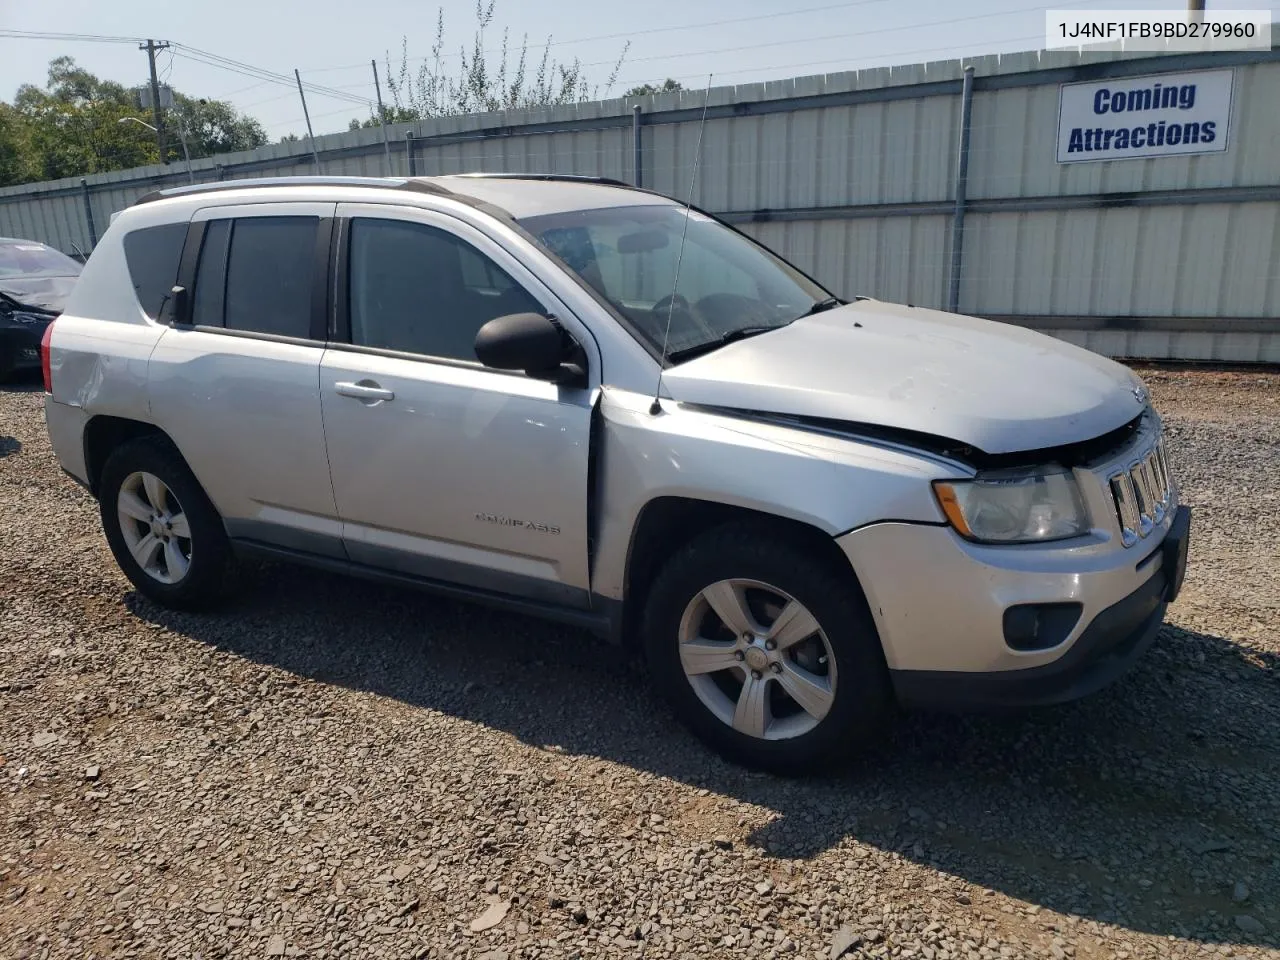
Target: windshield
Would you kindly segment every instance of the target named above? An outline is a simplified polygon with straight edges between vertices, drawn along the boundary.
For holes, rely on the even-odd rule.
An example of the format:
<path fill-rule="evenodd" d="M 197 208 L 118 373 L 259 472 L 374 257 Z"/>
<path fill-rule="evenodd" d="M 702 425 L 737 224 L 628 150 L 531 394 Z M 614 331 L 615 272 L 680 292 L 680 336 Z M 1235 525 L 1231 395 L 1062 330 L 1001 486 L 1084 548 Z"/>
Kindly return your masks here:
<path fill-rule="evenodd" d="M 18 241 L 0 240 L 0 279 L 27 279 L 78 276 L 83 268 L 77 261 L 43 244 L 33 241 Z"/>
<path fill-rule="evenodd" d="M 685 222 L 685 208 L 653 204 L 576 211 L 525 218 L 519 222 L 624 316 L 657 353 L 662 351 L 670 312 L 670 334 L 666 341 L 666 356 L 676 359 L 746 334 L 783 326 L 832 299 L 829 293 L 769 252 L 717 221 L 696 211 L 690 212 L 683 257 L 680 252 Z"/>

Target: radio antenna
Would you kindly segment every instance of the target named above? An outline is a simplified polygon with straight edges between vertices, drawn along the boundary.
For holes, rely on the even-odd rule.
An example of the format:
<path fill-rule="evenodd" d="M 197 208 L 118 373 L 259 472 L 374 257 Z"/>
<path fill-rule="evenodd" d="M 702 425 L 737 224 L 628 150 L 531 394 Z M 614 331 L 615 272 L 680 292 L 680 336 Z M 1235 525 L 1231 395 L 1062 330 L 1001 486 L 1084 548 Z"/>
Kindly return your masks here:
<path fill-rule="evenodd" d="M 709 73 L 704 99 L 704 104 L 700 123 L 686 210 L 673 284 L 673 289 L 669 299 L 668 314 L 661 352 L 660 367 L 654 396 L 649 413 L 655 416 L 661 412 L 660 395 L 671 326 L 677 293 L 683 254 L 700 160 L 701 147 L 707 114 L 711 84 L 713 75 Z"/>

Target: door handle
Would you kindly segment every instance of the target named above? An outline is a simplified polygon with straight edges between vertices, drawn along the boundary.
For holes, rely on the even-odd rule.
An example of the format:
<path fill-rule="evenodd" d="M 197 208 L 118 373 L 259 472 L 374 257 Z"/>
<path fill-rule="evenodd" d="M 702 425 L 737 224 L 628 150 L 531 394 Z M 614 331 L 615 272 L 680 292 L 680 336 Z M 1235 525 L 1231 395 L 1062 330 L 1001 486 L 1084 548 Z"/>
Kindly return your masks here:
<path fill-rule="evenodd" d="M 392 401 L 395 395 L 393 391 L 382 387 L 373 380 L 362 380 L 358 382 L 335 382 L 335 392 L 341 396 L 358 399 L 364 402 Z"/>

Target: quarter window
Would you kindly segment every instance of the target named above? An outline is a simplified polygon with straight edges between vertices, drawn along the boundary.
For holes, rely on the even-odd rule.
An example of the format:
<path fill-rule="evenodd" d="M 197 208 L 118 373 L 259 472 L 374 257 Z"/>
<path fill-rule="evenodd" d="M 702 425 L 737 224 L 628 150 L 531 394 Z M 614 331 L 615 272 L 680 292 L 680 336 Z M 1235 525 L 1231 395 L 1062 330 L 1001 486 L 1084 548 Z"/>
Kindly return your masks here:
<path fill-rule="evenodd" d="M 126 262 L 139 304 L 151 319 L 157 319 L 174 285 L 188 227 L 187 223 L 183 222 L 141 228 L 126 234 L 123 241 Z"/>
<path fill-rule="evenodd" d="M 354 344 L 458 360 L 475 361 L 474 342 L 478 329 L 491 319 L 512 313 L 543 312 L 542 306 L 491 259 L 448 232 L 417 223 L 356 217 L 351 223 L 349 293 L 351 339 Z"/>

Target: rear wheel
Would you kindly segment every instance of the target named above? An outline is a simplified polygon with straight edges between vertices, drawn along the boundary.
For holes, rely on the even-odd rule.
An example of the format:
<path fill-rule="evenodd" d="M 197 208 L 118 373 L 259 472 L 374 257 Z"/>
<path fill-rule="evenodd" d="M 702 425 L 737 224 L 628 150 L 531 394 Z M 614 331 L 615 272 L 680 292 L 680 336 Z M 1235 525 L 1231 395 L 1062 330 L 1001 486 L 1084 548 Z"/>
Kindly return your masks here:
<path fill-rule="evenodd" d="M 157 603 L 174 608 L 195 608 L 220 598 L 230 558 L 230 550 L 221 519 L 176 449 L 161 437 L 144 437 L 116 448 L 105 463 L 98 487 L 101 518 L 108 543 L 121 569 L 140 592 Z"/>
<path fill-rule="evenodd" d="M 735 525 L 709 531 L 679 551 L 658 575 L 647 601 L 644 631 L 647 657 L 656 683 L 687 727 L 718 751 L 743 765 L 783 773 L 813 772 L 837 767 L 859 748 L 879 738 L 891 704 L 890 685 L 877 633 L 852 572 L 840 570 L 795 538 L 767 526 Z"/>

